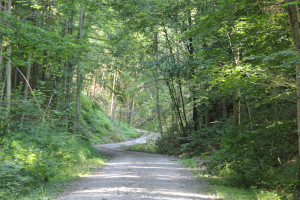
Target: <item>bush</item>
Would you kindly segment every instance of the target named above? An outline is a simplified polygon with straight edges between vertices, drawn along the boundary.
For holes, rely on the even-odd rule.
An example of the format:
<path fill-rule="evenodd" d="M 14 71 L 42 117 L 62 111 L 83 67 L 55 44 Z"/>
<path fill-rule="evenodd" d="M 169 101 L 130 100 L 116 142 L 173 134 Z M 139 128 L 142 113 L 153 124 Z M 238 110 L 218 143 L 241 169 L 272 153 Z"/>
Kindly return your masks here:
<path fill-rule="evenodd" d="M 259 187 L 274 188 L 281 184 L 282 187 L 282 180 L 278 180 L 278 174 L 281 174 L 280 169 L 287 165 L 290 160 L 296 155 L 297 150 L 295 141 L 287 140 L 286 138 L 293 138 L 293 131 L 289 121 L 286 122 L 276 123 L 271 122 L 257 125 L 251 131 L 251 127 L 245 124 L 227 129 L 220 138 L 221 149 L 215 151 L 211 157 L 211 161 L 207 168 L 213 173 L 226 178 L 231 185 L 249 187 L 254 185 Z M 295 173 L 292 177 L 296 177 Z"/>
<path fill-rule="evenodd" d="M 194 131 L 189 134 L 187 138 L 187 143 L 182 144 L 182 151 L 189 154 L 191 156 L 203 156 L 203 153 L 209 154 L 210 152 L 214 150 L 219 149 L 219 141 L 220 137 L 223 133 L 228 127 L 228 121 L 222 120 L 221 120 L 217 122 L 212 126 L 203 127 L 197 131 Z"/>
<path fill-rule="evenodd" d="M 157 152 L 159 153 L 171 155 L 179 155 L 183 152 L 181 148 L 182 140 L 183 139 L 182 134 L 178 129 L 177 125 L 173 126 L 165 133 L 161 135 L 162 136 L 158 138 L 156 142 L 157 148 Z"/>

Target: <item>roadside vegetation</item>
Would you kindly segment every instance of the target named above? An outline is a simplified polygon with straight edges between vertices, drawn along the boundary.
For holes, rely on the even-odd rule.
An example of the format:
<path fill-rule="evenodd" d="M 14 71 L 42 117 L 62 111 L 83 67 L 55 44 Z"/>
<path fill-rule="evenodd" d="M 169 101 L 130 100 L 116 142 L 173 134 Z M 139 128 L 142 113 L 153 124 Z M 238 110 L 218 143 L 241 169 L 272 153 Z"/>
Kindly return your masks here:
<path fill-rule="evenodd" d="M 150 142 L 152 143 L 139 144 L 129 145 L 131 146 L 126 146 L 122 147 L 124 150 L 133 151 L 143 152 L 155 154 L 155 153 L 159 153 L 157 151 L 157 147 L 154 143 Z"/>
<path fill-rule="evenodd" d="M 241 191 L 251 191 L 244 196 L 264 198 L 300 199 L 300 164 L 299 160 L 300 114 L 300 46 L 299 1 L 287 0 L 165 0 L 90 1 L 82 0 L 63 1 L 57 0 L 0 0 L 0 172 L 0 198 L 17 198 L 43 183 L 51 182 L 57 177 L 69 177 L 72 173 L 67 170 L 78 164 L 83 166 L 96 155 L 90 145 L 124 140 L 138 136 L 131 126 L 162 134 L 155 144 L 135 145 L 131 149 L 177 156 L 184 155 L 188 158 L 198 158 L 209 160 L 205 165 L 207 175 L 221 181 L 219 189 L 237 188 Z M 97 163 L 102 163 L 103 158 L 95 158 Z M 223 192 L 225 200 L 231 198 Z"/>
<path fill-rule="evenodd" d="M 206 189 L 206 192 L 221 199 L 228 200 L 276 200 L 285 199 L 287 200 L 292 198 L 292 194 L 278 191 L 273 191 L 267 190 L 263 188 L 259 188 L 254 186 L 249 188 L 245 187 L 237 187 L 229 181 L 223 176 L 212 175 L 207 169 L 205 163 L 209 160 L 202 160 L 198 157 L 187 158 L 189 157 L 182 157 L 179 161 L 184 165 L 190 168 L 195 176 L 201 181 L 205 181 L 205 182 L 209 183 Z"/>
<path fill-rule="evenodd" d="M 64 124 L 54 118 L 54 116 L 49 116 L 45 122 L 37 121 L 28 119 L 25 124 L 19 124 L 19 121 L 10 121 L 10 134 L 2 138 L 2 146 L 0 152 L 0 199 L 47 199 L 54 196 L 57 192 L 62 191 L 69 182 L 77 179 L 82 175 L 90 173 L 94 170 L 103 166 L 107 158 L 100 155 L 92 146 L 92 144 L 99 144 L 122 141 L 139 136 L 139 133 L 133 128 L 121 123 L 119 128 L 100 108 L 96 102 L 84 95 L 81 98 L 84 103 L 81 110 L 80 129 L 76 134 L 70 133 Z M 34 117 L 34 110 L 31 116 Z M 20 113 L 16 112 L 16 116 Z"/>

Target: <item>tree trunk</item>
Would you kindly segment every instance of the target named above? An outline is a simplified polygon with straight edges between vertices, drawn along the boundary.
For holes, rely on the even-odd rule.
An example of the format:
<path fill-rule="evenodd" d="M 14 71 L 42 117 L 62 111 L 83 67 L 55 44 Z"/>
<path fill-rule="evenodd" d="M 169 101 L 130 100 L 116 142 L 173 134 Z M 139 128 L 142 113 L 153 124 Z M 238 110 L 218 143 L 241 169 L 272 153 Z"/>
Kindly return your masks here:
<path fill-rule="evenodd" d="M 96 80 L 97 82 L 96 77 L 94 77 L 93 91 L 93 96 L 92 94 L 93 98 L 95 98 L 96 92 L 97 83 Z"/>
<path fill-rule="evenodd" d="M 118 126 L 119 128 L 123 117 L 123 112 L 122 108 L 120 108 L 119 113 L 119 121 Z"/>
<path fill-rule="evenodd" d="M 112 119 L 113 122 L 115 122 L 116 115 L 117 103 L 117 99 L 115 98 L 114 102 L 115 102 L 113 106 Z"/>
<path fill-rule="evenodd" d="M 159 66 L 158 61 L 159 63 L 158 54 L 158 34 L 157 30 L 154 34 L 154 47 L 156 62 L 157 62 L 155 68 L 155 79 L 156 97 L 157 116 L 158 120 L 158 125 L 159 131 L 162 135 L 163 130 L 162 127 L 161 114 L 160 107 L 159 88 L 158 81 L 159 75 L 158 68 Z"/>
<path fill-rule="evenodd" d="M 29 63 L 27 67 L 27 71 L 26 76 L 27 81 L 30 83 L 30 79 L 31 65 L 32 67 L 31 61 L 32 57 L 32 53 L 30 53 L 29 58 Z M 27 100 L 28 94 L 28 84 L 25 83 L 24 94 L 24 99 Z"/>
<path fill-rule="evenodd" d="M 158 129 L 159 127 L 159 131 L 162 135 L 163 130 L 162 127 L 161 115 L 160 104 L 159 91 L 160 93 L 159 88 L 157 81 L 156 82 L 156 86 L 155 84 L 156 90 L 156 100 L 157 114 L 159 126 Z M 159 67 L 156 67 L 156 78 L 158 78 L 158 72 L 157 68 Z"/>
<path fill-rule="evenodd" d="M 132 120 L 131 120 L 134 127 L 135 120 L 134 122 L 134 116 L 135 112 L 134 114 L 135 106 L 135 102 L 133 99 L 131 111 L 131 116 Z"/>
<path fill-rule="evenodd" d="M 171 99 L 173 103 L 173 107 L 176 114 L 177 111 L 177 115 L 178 119 L 177 122 L 178 122 L 180 127 L 182 130 L 183 135 L 186 136 L 185 128 L 183 122 L 180 110 L 180 107 L 177 102 L 176 97 L 177 96 L 176 93 L 173 81 L 172 79 L 170 82 L 166 79 L 166 82 L 170 93 Z"/>
<path fill-rule="evenodd" d="M 114 91 L 116 78 L 116 74 L 114 72 L 113 79 L 113 84 L 112 91 L 111 106 L 110 110 L 111 116 L 112 116 L 114 101 Z"/>
<path fill-rule="evenodd" d="M 12 89 L 15 90 L 16 90 L 18 82 L 18 72 L 15 68 L 13 71 L 12 69 L 13 74 L 13 78 L 14 76 L 12 83 L 13 81 L 13 84 Z"/>
<path fill-rule="evenodd" d="M 3 67 L 2 66 L 3 60 L 2 56 L 3 58 L 3 41 L 1 41 L 0 52 L 0 81 L 1 83 L 3 78 L 2 71 Z M 1 1 L 0 4 L 2 3 Z"/>
<path fill-rule="evenodd" d="M 73 130 L 73 131 L 75 134 L 77 129 L 79 126 L 79 120 L 80 106 L 81 88 L 81 63 L 79 60 L 78 64 L 77 73 L 77 90 L 76 105 L 76 109 L 75 120 Z M 80 17 L 79 34 L 79 39 L 78 37 L 80 44 L 81 42 L 82 37 L 83 19 L 83 4 L 81 4 L 80 13 Z"/>
<path fill-rule="evenodd" d="M 248 101 L 245 95 L 243 95 L 244 100 L 245 104 L 248 117 L 251 131 L 253 129 L 252 122 L 252 120 L 250 108 L 248 102 Z"/>
<path fill-rule="evenodd" d="M 240 90 L 239 88 L 237 89 L 233 92 L 233 125 L 235 126 L 240 124 Z"/>
<path fill-rule="evenodd" d="M 131 121 L 133 114 L 134 100 L 134 98 L 132 98 L 132 100 L 130 104 L 129 103 L 129 108 L 128 123 L 128 127 L 129 125 L 131 122 Z"/>
<path fill-rule="evenodd" d="M 117 77 L 117 73 L 118 72 L 114 73 L 113 78 L 113 83 L 112 92 L 111 107 L 110 109 L 111 117 L 114 118 L 114 111 L 115 97 L 114 93 L 115 87 Z"/>
<path fill-rule="evenodd" d="M 105 73 L 103 70 L 102 74 L 100 86 L 100 92 L 102 92 L 104 88 L 104 83 Z"/>
<path fill-rule="evenodd" d="M 24 100 L 26 101 L 28 97 L 29 86 L 28 83 L 30 83 L 30 77 L 31 65 L 32 53 L 30 53 L 29 58 L 29 63 L 27 67 L 26 80 L 25 79 L 24 83 L 25 81 L 24 86 L 25 84 L 24 89 Z M 21 119 L 21 121 L 24 121 L 25 113 L 23 113 Z M 27 83 L 26 81 L 27 79 Z"/>
<path fill-rule="evenodd" d="M 194 84 L 194 82 L 191 88 L 192 98 L 193 112 L 193 116 L 194 130 L 197 131 L 199 130 L 198 107 L 197 103 L 198 99 L 196 95 L 196 88 Z M 194 52 L 193 39 L 191 36 L 189 39 L 188 49 L 189 51 L 190 73 L 191 73 L 191 79 L 194 81 L 193 77 L 196 77 L 195 71 L 195 67 L 193 63 L 194 61 Z M 189 13 L 188 22 L 190 28 L 192 25 L 191 9 L 188 10 Z"/>
<path fill-rule="evenodd" d="M 176 99 L 176 92 L 173 81 L 172 79 L 170 83 L 167 79 L 167 78 L 165 79 L 170 93 L 172 103 L 173 103 L 172 107 L 173 107 L 176 118 L 177 116 L 180 121 L 176 120 L 181 128 L 184 136 L 186 136 L 185 128 L 183 124 L 183 122 L 180 111 L 180 107 L 177 102 Z M 169 39 L 167 29 L 164 27 L 165 36 L 168 46 L 170 52 L 171 53 L 169 54 L 173 56 L 171 58 L 174 63 L 175 65 L 176 63 L 172 47 L 171 43 Z M 173 115 L 172 114 L 172 121 L 174 125 L 175 119 Z M 177 112 L 177 115 L 176 114 Z"/>
<path fill-rule="evenodd" d="M 7 54 L 8 58 L 6 70 L 7 84 L 7 116 L 8 116 L 10 111 L 11 105 L 11 73 L 12 75 L 11 70 L 12 72 L 11 65 L 11 58 L 10 60 L 11 52 L 11 46 L 10 42 L 12 41 L 8 40 L 8 45 L 7 43 L 8 47 Z M 10 16 L 11 14 L 11 4 L 12 2 L 13 1 L 9 0 L 8 5 L 8 12 Z"/>
<path fill-rule="evenodd" d="M 294 3 L 289 5 L 287 9 L 290 23 L 291 30 L 293 37 L 294 44 L 296 51 L 300 51 L 300 20 L 299 5 L 298 3 Z M 297 113 L 298 133 L 298 181 L 294 194 L 293 199 L 297 200 L 300 199 L 300 64 L 299 62 L 296 66 L 296 81 L 297 101 Z M 293 0 L 287 0 L 288 4 L 289 3 L 293 2 Z"/>
<path fill-rule="evenodd" d="M 185 106 L 185 102 L 184 101 L 182 87 L 181 81 L 179 78 L 178 82 L 179 86 L 179 89 L 181 100 L 182 105 L 183 117 L 185 121 L 185 124 L 188 125 L 186 114 Z"/>
<path fill-rule="evenodd" d="M 223 97 L 222 102 L 222 116 L 223 118 L 227 118 L 227 110 L 226 101 L 226 97 Z"/>
<path fill-rule="evenodd" d="M 210 126 L 210 111 L 208 110 L 205 111 L 205 117 L 204 115 L 205 120 L 205 124 L 206 126 Z"/>

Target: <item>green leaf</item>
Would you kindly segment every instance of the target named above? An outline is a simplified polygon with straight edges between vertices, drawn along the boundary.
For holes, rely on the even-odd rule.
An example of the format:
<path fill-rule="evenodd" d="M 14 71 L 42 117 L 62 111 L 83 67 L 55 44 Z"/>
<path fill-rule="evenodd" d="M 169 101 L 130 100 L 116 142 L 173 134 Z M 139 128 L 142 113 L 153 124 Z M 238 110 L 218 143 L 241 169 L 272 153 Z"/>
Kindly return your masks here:
<path fill-rule="evenodd" d="M 286 7 L 290 5 L 294 5 L 300 3 L 300 1 L 292 1 L 294 2 L 290 2 L 282 4 L 282 7 Z"/>

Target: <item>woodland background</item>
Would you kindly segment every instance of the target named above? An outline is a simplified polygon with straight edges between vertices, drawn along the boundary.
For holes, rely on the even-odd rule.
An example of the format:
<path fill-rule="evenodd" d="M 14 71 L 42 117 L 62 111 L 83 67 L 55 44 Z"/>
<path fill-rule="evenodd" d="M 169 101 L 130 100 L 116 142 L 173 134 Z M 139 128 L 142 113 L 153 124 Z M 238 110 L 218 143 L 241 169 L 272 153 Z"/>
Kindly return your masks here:
<path fill-rule="evenodd" d="M 175 155 L 185 155 L 187 160 L 197 158 L 205 159 L 207 170 L 203 173 L 223 178 L 213 184 L 256 191 L 268 191 L 279 199 L 289 199 L 297 188 L 298 148 L 297 122 L 296 67 L 300 61 L 296 38 L 297 29 L 293 29 L 292 14 L 299 16 L 298 1 L 214 0 L 161 0 L 109 0 L 105 1 L 87 0 L 0 0 L 0 84 L 0 198 L 14 199 L 28 194 L 38 196 L 47 191 L 43 187 L 33 194 L 31 189 L 51 184 L 56 191 L 66 179 L 70 179 L 87 169 L 99 166 L 104 160 L 91 148 L 91 144 L 119 141 L 139 136 L 132 126 L 158 132 L 162 135 L 156 144 L 149 144 L 154 152 Z"/>

